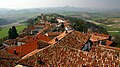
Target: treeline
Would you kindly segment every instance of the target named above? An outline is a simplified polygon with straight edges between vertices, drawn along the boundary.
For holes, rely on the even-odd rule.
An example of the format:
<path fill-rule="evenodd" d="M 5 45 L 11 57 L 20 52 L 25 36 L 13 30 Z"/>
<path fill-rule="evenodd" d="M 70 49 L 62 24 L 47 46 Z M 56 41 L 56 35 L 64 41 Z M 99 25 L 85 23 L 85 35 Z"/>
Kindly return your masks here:
<path fill-rule="evenodd" d="M 57 23 L 59 22 L 55 19 L 59 17 L 64 18 L 64 16 L 57 14 L 41 14 L 41 16 L 37 16 L 36 18 L 31 18 L 24 22 L 21 23 L 27 23 L 28 25 L 32 25 L 37 23 L 41 21 L 40 20 L 48 21 L 49 22 L 53 23 Z"/>
<path fill-rule="evenodd" d="M 82 32 L 88 32 L 88 29 L 92 30 L 90 31 L 92 32 L 96 32 L 101 33 L 108 34 L 107 30 L 104 29 L 104 28 L 89 22 L 87 22 L 84 20 L 79 18 L 71 17 L 64 17 L 67 21 L 68 19 L 70 23 L 71 21 L 71 26 L 76 30 Z"/>
<path fill-rule="evenodd" d="M 113 39 L 114 45 L 112 46 L 119 47 L 120 49 L 120 39 L 119 41 L 120 35 L 115 35 L 114 37 L 113 35 Z"/>

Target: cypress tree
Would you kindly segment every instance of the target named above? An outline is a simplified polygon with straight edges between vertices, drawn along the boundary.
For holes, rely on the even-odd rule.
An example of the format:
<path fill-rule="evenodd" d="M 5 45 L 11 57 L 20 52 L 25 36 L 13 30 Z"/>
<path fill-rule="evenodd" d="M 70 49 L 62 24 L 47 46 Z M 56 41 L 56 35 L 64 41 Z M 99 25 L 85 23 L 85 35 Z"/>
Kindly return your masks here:
<path fill-rule="evenodd" d="M 18 34 L 15 26 L 13 26 L 12 29 L 12 37 L 14 40 L 17 36 L 18 38 Z"/>
<path fill-rule="evenodd" d="M 61 28 L 65 28 L 63 21 L 61 24 Z"/>
<path fill-rule="evenodd" d="M 13 28 L 9 28 L 8 35 L 9 39 L 14 39 L 19 36 L 18 35 L 18 34 L 15 26 L 11 27 Z"/>
<path fill-rule="evenodd" d="M 11 39 L 12 39 L 12 29 L 10 27 L 8 33 L 8 38 Z"/>

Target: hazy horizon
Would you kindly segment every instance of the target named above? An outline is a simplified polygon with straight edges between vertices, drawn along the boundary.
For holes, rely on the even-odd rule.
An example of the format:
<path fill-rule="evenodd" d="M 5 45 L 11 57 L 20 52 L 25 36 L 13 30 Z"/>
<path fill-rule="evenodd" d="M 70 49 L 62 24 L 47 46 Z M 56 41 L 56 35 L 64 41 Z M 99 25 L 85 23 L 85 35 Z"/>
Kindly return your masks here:
<path fill-rule="evenodd" d="M 0 4 L 0 8 L 4 8 L 15 9 L 21 9 L 36 8 L 43 8 L 54 7 L 58 7 L 71 6 L 75 7 L 88 8 L 113 8 L 111 9 L 116 8 L 120 8 L 119 5 L 120 7 L 120 0 L 113 0 L 115 1 L 111 0 L 73 0 L 75 1 L 71 0 L 3 0 L 5 1 L 1 0 Z"/>

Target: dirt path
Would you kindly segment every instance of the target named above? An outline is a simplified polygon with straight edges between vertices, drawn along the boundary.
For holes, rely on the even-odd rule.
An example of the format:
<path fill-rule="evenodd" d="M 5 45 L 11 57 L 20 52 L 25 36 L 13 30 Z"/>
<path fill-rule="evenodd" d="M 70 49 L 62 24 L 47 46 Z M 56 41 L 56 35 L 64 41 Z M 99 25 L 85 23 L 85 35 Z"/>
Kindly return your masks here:
<path fill-rule="evenodd" d="M 120 31 L 107 31 L 110 32 L 120 32 Z"/>

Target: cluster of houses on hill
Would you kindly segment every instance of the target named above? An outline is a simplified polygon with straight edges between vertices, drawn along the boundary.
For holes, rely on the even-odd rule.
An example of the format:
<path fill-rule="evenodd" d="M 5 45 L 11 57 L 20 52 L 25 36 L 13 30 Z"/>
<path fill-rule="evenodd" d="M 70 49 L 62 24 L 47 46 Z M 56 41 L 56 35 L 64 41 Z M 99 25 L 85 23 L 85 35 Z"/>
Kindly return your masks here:
<path fill-rule="evenodd" d="M 91 32 L 85 33 L 77 31 L 76 31 L 71 27 L 69 22 L 63 19 L 59 18 L 57 18 L 58 23 L 42 22 L 40 22 L 23 30 L 23 34 L 22 34 L 18 37 L 15 39 L 7 40 L 2 44 L 6 47 L 2 49 L 0 49 L 0 67 L 30 67 L 28 66 L 35 67 L 119 67 L 120 65 L 120 48 L 113 47 L 109 46 L 114 44 L 113 43 L 110 39 L 110 37 L 109 35 L 101 34 L 95 32 L 93 33 Z M 61 27 L 62 23 L 64 24 L 64 28 Z"/>

